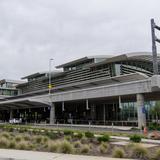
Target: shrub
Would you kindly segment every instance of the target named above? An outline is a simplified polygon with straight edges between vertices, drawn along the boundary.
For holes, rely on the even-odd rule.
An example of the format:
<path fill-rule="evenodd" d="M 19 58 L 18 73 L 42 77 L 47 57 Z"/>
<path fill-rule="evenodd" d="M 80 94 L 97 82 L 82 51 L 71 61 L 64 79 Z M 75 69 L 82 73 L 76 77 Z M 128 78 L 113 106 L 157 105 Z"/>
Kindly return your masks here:
<path fill-rule="evenodd" d="M 10 133 L 10 137 L 13 137 L 11 138 L 15 137 L 15 134 L 14 133 Z"/>
<path fill-rule="evenodd" d="M 46 136 L 53 140 L 57 139 L 58 137 L 59 136 L 55 133 L 51 132 L 46 132 L 46 134 L 45 132 Z"/>
<path fill-rule="evenodd" d="M 141 136 L 136 134 L 135 134 L 131 136 L 130 137 L 130 141 L 137 143 L 141 142 Z"/>
<path fill-rule="evenodd" d="M 90 149 L 89 145 L 86 144 L 82 146 L 81 149 L 81 153 L 87 153 L 91 150 Z"/>
<path fill-rule="evenodd" d="M 155 154 L 153 158 L 155 160 L 159 160 L 160 158 L 160 149 L 158 149 Z"/>
<path fill-rule="evenodd" d="M 155 123 L 150 123 L 148 127 L 149 130 L 160 130 L 160 125 L 154 122 Z"/>
<path fill-rule="evenodd" d="M 39 129 L 35 129 L 35 127 L 32 131 L 32 133 L 36 135 L 40 133 L 40 130 Z"/>
<path fill-rule="evenodd" d="M 38 143 L 38 144 L 42 142 L 43 140 L 43 136 L 36 136 L 35 139 L 36 143 Z"/>
<path fill-rule="evenodd" d="M 33 134 L 33 129 L 32 128 L 28 128 L 27 131 L 29 134 Z"/>
<path fill-rule="evenodd" d="M 83 133 L 79 132 L 75 133 L 73 136 L 76 138 L 81 139 L 83 137 Z"/>
<path fill-rule="evenodd" d="M 9 146 L 7 147 L 14 149 L 16 148 L 16 142 L 14 140 L 9 142 Z"/>
<path fill-rule="evenodd" d="M 51 152 L 57 152 L 58 150 L 59 144 L 57 143 L 52 142 L 48 143 L 48 150 Z"/>
<path fill-rule="evenodd" d="M 27 130 L 24 128 L 20 128 L 19 131 L 19 133 L 23 133 Z"/>
<path fill-rule="evenodd" d="M 28 148 L 28 143 L 26 141 L 22 141 L 16 145 L 16 148 L 22 150 L 27 150 Z"/>
<path fill-rule="evenodd" d="M 106 143 L 102 142 L 100 146 L 99 147 L 99 151 L 102 153 L 107 153 L 109 145 Z"/>
<path fill-rule="evenodd" d="M 108 142 L 110 140 L 110 136 L 107 134 L 104 135 L 99 137 L 96 139 L 100 142 Z"/>
<path fill-rule="evenodd" d="M 125 154 L 123 149 L 119 148 L 114 148 L 113 151 L 112 156 L 115 158 L 124 158 L 124 154 Z"/>
<path fill-rule="evenodd" d="M 132 127 L 131 130 L 134 131 L 140 131 L 140 129 L 135 127 Z"/>
<path fill-rule="evenodd" d="M 63 131 L 64 135 L 72 135 L 73 133 L 73 131 L 69 130 L 65 130 Z"/>
<path fill-rule="evenodd" d="M 28 135 L 24 135 L 23 138 L 26 142 L 27 141 L 31 140 L 31 137 Z"/>
<path fill-rule="evenodd" d="M 15 137 L 15 141 L 18 142 L 20 142 L 22 140 L 22 136 L 19 135 Z"/>
<path fill-rule="evenodd" d="M 2 137 L 4 137 L 8 139 L 10 138 L 10 134 L 6 132 L 4 132 L 0 135 L 2 135 Z"/>
<path fill-rule="evenodd" d="M 82 137 L 81 142 L 83 144 L 88 143 L 88 139 L 86 137 Z"/>
<path fill-rule="evenodd" d="M 28 143 L 28 145 L 27 149 L 30 150 L 35 150 L 36 147 L 35 144 L 31 143 Z"/>
<path fill-rule="evenodd" d="M 76 148 L 80 148 L 82 144 L 81 143 L 80 141 L 76 141 L 74 144 L 75 149 Z"/>
<path fill-rule="evenodd" d="M 66 139 L 64 140 L 71 141 L 71 136 L 65 136 L 64 138 Z"/>
<path fill-rule="evenodd" d="M 138 158 L 143 159 L 147 157 L 148 156 L 148 152 L 146 148 L 140 145 L 136 145 L 133 147 L 132 154 L 133 159 L 134 158 Z"/>
<path fill-rule="evenodd" d="M 3 138 L 0 138 L 0 148 L 8 148 L 9 144 L 8 138 L 7 140 L 5 137 L 1 137 Z"/>
<path fill-rule="evenodd" d="M 10 132 L 13 132 L 14 130 L 14 128 L 10 127 L 12 128 L 8 128 L 9 133 Z"/>
<path fill-rule="evenodd" d="M 44 144 L 46 142 L 48 142 L 49 138 L 45 136 L 44 135 L 43 140 Z"/>
<path fill-rule="evenodd" d="M 87 131 L 86 133 L 85 131 L 85 136 L 88 138 L 94 138 L 94 133 Z"/>
<path fill-rule="evenodd" d="M 73 153 L 73 148 L 72 143 L 71 145 L 68 141 L 64 141 L 59 144 L 59 149 L 61 153 L 68 153 L 69 154 Z"/>

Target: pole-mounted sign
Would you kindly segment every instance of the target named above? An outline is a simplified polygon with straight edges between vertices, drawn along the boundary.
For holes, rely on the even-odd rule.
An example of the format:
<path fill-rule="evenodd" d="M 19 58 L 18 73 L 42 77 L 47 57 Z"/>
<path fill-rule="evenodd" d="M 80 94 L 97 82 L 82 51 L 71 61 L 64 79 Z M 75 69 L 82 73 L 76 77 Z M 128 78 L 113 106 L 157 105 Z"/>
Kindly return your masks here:
<path fill-rule="evenodd" d="M 159 74 L 158 69 L 157 55 L 157 51 L 156 42 L 160 43 L 160 39 L 157 38 L 155 34 L 155 29 L 159 30 L 160 32 L 160 27 L 155 24 L 154 19 L 151 19 L 151 26 L 152 40 L 152 48 L 153 62 L 153 69 L 154 75 L 158 75 Z"/>

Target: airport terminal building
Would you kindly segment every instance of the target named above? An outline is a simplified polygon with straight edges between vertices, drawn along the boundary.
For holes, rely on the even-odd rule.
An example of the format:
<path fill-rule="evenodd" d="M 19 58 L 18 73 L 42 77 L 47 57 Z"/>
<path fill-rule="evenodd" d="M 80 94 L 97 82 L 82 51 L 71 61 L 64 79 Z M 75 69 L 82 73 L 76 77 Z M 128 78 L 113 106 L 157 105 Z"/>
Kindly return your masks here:
<path fill-rule="evenodd" d="M 12 118 L 21 118 L 28 123 L 48 123 L 52 124 L 57 123 L 90 124 L 110 125 L 113 123 L 116 125 L 132 125 L 141 127 L 146 125 L 146 124 L 154 119 L 151 113 L 151 108 L 155 105 L 155 101 L 160 99 L 160 75 L 153 75 L 153 66 L 151 53 L 141 52 L 133 53 L 117 55 L 87 56 L 58 66 L 56 71 L 51 71 L 51 80 L 52 86 L 51 93 L 48 92 L 49 78 L 49 72 L 39 72 L 23 77 L 27 81 L 19 81 L 19 82 L 14 89 L 16 90 L 15 94 L 0 99 L 0 120 L 7 121 Z M 158 55 L 158 62 L 160 62 L 160 58 Z M 159 63 L 158 69 L 160 67 Z"/>

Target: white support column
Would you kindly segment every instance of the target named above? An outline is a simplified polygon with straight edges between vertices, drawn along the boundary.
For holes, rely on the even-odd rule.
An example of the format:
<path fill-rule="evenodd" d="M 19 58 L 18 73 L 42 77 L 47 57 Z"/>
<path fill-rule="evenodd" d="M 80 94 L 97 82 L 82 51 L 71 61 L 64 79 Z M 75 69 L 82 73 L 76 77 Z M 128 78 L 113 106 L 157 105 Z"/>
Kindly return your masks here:
<path fill-rule="evenodd" d="M 86 99 L 86 110 L 89 110 L 89 106 L 88 99 Z"/>
<path fill-rule="evenodd" d="M 10 109 L 10 119 L 13 119 L 13 109 Z"/>
<path fill-rule="evenodd" d="M 91 111 L 90 109 L 91 115 L 91 119 L 94 120 L 95 120 L 96 116 L 96 108 L 95 104 L 92 104 L 91 107 Z"/>
<path fill-rule="evenodd" d="M 106 107 L 105 109 L 106 105 L 104 103 L 103 106 L 103 120 L 105 125 L 106 115 Z"/>
<path fill-rule="evenodd" d="M 50 110 L 50 124 L 55 124 L 55 104 L 53 103 L 51 103 Z"/>
<path fill-rule="evenodd" d="M 122 108 L 121 96 L 119 96 L 119 108 Z"/>
<path fill-rule="evenodd" d="M 137 99 L 137 106 L 138 120 L 138 126 L 141 130 L 143 126 L 144 128 L 146 125 L 146 113 L 144 103 L 144 98 L 143 94 L 138 94 L 136 95 Z"/>
<path fill-rule="evenodd" d="M 62 102 L 62 111 L 63 113 L 65 109 L 64 106 L 64 102 Z"/>
<path fill-rule="evenodd" d="M 123 112 L 122 107 L 122 100 L 120 95 L 119 97 L 119 106 L 120 114 L 119 119 L 122 120 L 123 120 L 123 115 L 122 110 Z M 123 121 L 122 124 L 123 126 Z"/>

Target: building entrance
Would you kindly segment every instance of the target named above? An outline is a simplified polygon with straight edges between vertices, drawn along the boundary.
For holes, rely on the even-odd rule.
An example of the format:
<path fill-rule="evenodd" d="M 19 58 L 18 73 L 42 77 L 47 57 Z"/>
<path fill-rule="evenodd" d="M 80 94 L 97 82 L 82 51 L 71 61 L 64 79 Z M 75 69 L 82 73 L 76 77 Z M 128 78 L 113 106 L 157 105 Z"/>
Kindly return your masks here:
<path fill-rule="evenodd" d="M 105 124 L 112 123 L 114 121 L 119 121 L 120 119 L 120 111 L 121 111 L 119 107 L 119 103 L 118 102 L 116 103 L 101 103 L 96 105 L 96 121 L 100 123 L 101 124 Z"/>
<path fill-rule="evenodd" d="M 119 112 L 120 114 L 119 104 L 117 103 L 111 103 L 107 104 L 104 104 L 105 108 L 105 121 L 118 121 L 119 119 Z"/>

